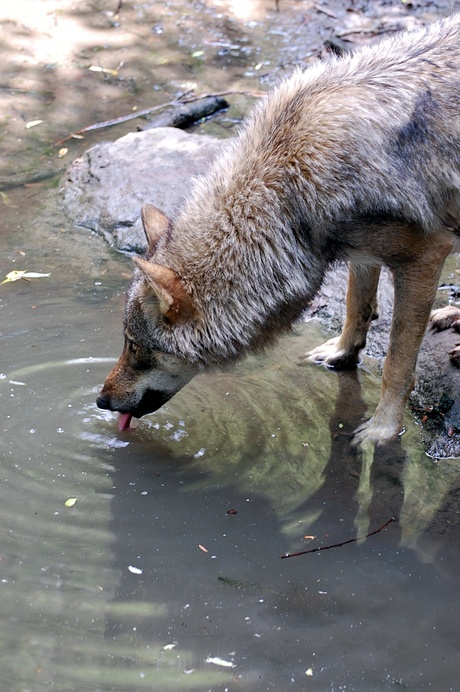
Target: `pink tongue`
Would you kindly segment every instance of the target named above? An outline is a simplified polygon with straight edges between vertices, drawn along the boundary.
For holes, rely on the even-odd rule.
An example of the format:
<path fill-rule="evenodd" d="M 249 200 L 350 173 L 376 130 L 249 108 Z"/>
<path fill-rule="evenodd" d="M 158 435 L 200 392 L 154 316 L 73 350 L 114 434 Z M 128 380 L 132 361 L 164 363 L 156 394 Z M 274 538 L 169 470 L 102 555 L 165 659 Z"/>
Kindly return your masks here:
<path fill-rule="evenodd" d="M 118 426 L 118 430 L 123 431 L 129 429 L 131 420 L 132 418 L 132 414 L 128 413 L 121 413 L 119 417 Z"/>

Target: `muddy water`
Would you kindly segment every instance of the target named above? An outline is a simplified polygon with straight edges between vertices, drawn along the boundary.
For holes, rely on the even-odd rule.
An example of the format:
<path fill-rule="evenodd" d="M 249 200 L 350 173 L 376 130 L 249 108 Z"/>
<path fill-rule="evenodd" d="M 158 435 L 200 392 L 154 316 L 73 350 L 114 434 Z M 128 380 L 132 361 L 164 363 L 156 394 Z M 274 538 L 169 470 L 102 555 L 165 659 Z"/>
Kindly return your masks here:
<path fill-rule="evenodd" d="M 2 201 L 1 276 L 14 268 L 49 273 L 50 277 L 0 286 L 0 399 L 2 403 L 0 477 L 0 690 L 26 692 L 45 689 L 135 692 L 139 690 L 355 690 L 457 690 L 460 671 L 458 574 L 460 566 L 458 460 L 435 463 L 424 454 L 418 430 L 410 421 L 401 442 L 377 454 L 352 448 L 350 433 L 378 400 L 379 380 L 370 360 L 356 373 L 338 374 L 298 364 L 304 350 L 325 338 L 313 324 L 301 325 L 264 358 L 250 359 L 229 372 L 199 377 L 157 414 L 139 420 L 136 430 L 118 433 L 115 415 L 95 408 L 96 393 L 120 350 L 123 292 L 131 269 L 129 259 L 114 255 L 100 240 L 69 228 L 59 212 L 59 198 L 41 184 L 9 191 Z M 266 31 L 267 15 L 259 7 L 242 38 L 258 30 L 261 40 L 214 47 L 217 56 L 208 63 L 184 63 L 176 40 L 156 76 L 165 90 L 177 88 L 172 75 L 189 73 L 215 88 L 223 60 L 227 80 L 251 79 L 277 36 L 287 51 L 297 45 L 288 23 Z M 78 73 L 83 85 L 63 112 L 35 93 L 40 112 L 28 111 L 24 121 L 44 115 L 45 127 L 68 133 L 86 112 L 88 122 L 98 119 L 95 107 L 82 109 L 89 78 Z M 145 32 L 148 17 L 165 51 L 181 4 L 158 5 L 159 18 L 152 20 L 152 4 L 123 5 L 134 12 L 129 28 Z M 201 48 L 192 28 L 206 21 L 211 40 L 224 42 L 223 28 L 241 26 L 224 14 L 213 23 L 215 8 L 193 6 L 183 23 L 187 55 Z M 4 148 L 21 173 L 44 155 L 29 138 L 22 148 L 10 138 Z M 113 84 L 108 75 L 98 116 L 114 115 L 115 90 L 131 104 L 126 82 Z M 329 546 L 338 547 L 281 560 L 287 553 Z M 93 5 L 93 17 L 102 23 L 113 19 Z M 289 18 L 298 33 L 300 4 Z M 347 542 L 381 529 L 392 518 L 398 519 L 365 540 Z M 80 20 L 83 44 L 90 13 Z M 26 135 L 44 144 L 33 127 Z M 118 47 L 112 48 L 114 64 L 119 65 Z M 140 90 L 143 106 L 149 99 L 146 89 Z M 154 55 L 136 44 L 141 56 Z M 28 34 L 18 30 L 9 40 Z"/>

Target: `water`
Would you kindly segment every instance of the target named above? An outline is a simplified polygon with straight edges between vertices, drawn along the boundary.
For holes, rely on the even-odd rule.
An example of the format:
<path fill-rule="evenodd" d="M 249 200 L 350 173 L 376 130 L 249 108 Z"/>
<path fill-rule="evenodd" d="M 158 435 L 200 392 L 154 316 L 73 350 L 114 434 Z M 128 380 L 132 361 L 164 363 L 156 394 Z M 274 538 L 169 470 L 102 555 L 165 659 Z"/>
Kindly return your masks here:
<path fill-rule="evenodd" d="M 93 400 L 121 345 L 119 314 L 123 282 L 96 281 L 96 287 L 84 289 L 59 283 L 60 261 L 55 259 L 51 278 L 5 285 L 2 289 L 2 370 L 1 563 L 0 639 L 5 656 L 0 673 L 2 690 L 225 690 L 313 689 L 318 690 L 455 689 L 459 667 L 458 604 L 458 468 L 454 460 L 435 464 L 423 454 L 415 426 L 410 426 L 402 443 L 373 459 L 352 449 L 349 434 L 362 415 L 378 394 L 378 379 L 367 373 L 341 375 L 297 364 L 306 346 L 321 337 L 311 326 L 301 327 L 262 360 L 251 359 L 231 372 L 200 377 L 155 415 L 142 419 L 135 430 L 118 434 L 115 414 L 98 410 Z M 339 543 L 379 528 L 393 515 L 400 519 L 366 540 L 317 553 L 281 560 L 286 552 Z"/>
<path fill-rule="evenodd" d="M 118 433 L 115 414 L 97 409 L 94 402 L 103 380 L 120 351 L 123 293 L 132 267 L 129 259 L 112 254 L 99 239 L 71 230 L 60 215 L 58 197 L 41 184 L 8 192 L 3 206 L 1 237 L 1 277 L 14 268 L 50 273 L 50 277 L 0 286 L 1 333 L 0 398 L 2 402 L 0 476 L 0 691 L 33 692 L 45 689 L 133 692 L 144 690 L 336 691 L 457 690 L 460 670 L 459 607 L 459 460 L 434 461 L 425 456 L 418 429 L 409 419 L 403 440 L 384 450 L 358 452 L 351 444 L 351 432 L 376 404 L 380 383 L 371 360 L 356 373 L 340 374 L 298 364 L 305 350 L 325 338 L 315 324 L 300 325 L 264 358 L 252 358 L 228 372 L 200 376 L 156 414 L 140 420 L 135 430 Z M 242 52 L 231 49 L 223 57 L 231 80 L 242 74 Z M 42 154 L 29 144 L 14 161 L 34 164 Z M 362 539 L 322 551 L 281 560 L 286 553 L 336 545 L 357 538 Z M 213 62 L 199 66 L 204 83 L 221 73 Z M 177 20 L 175 5 L 160 5 L 169 22 Z M 200 20 L 212 23 L 213 12 L 207 8 Z M 385 525 L 391 517 L 397 519 L 371 537 L 361 538 Z M 181 65 L 175 43 L 169 57 Z M 152 7 L 136 4 L 136 17 Z M 256 16 L 263 34 L 265 13 Z M 66 120 L 67 132 L 75 128 L 75 121 Z M 105 86 L 108 97 L 113 94 L 111 82 Z"/>

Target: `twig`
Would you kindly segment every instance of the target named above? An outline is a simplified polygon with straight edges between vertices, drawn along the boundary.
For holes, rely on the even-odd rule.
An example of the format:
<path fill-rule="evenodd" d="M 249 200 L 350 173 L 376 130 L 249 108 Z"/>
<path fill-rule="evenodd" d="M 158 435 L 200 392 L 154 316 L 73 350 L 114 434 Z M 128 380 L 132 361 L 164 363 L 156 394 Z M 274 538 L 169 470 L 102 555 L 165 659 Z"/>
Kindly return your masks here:
<path fill-rule="evenodd" d="M 53 170 L 39 173 L 29 176 L 26 174 L 14 176 L 8 179 L 0 178 L 0 191 L 22 187 L 31 184 L 31 185 L 57 176 L 64 172 L 65 168 L 60 168 Z"/>
<path fill-rule="evenodd" d="M 343 37 L 355 34 L 359 34 L 364 35 L 371 34 L 375 36 L 387 33 L 400 31 L 399 27 L 391 27 L 373 28 L 362 28 L 352 29 L 341 31 L 336 33 L 336 36 L 340 38 Z"/>
<path fill-rule="evenodd" d="M 326 14 L 328 16 L 332 18 L 337 19 L 337 15 L 335 14 L 331 11 L 321 6 L 314 2 L 313 7 L 317 12 Z"/>
<path fill-rule="evenodd" d="M 369 533 L 362 537 L 348 539 L 348 540 L 336 544 L 318 547 L 307 550 L 294 553 L 285 554 L 279 557 L 283 559 L 294 557 L 310 553 L 313 553 L 334 548 L 338 548 L 351 543 L 359 541 L 372 536 L 378 533 L 387 527 L 391 523 L 397 521 L 397 518 L 391 517 L 389 520 L 377 529 Z"/>
<path fill-rule="evenodd" d="M 188 91 L 179 99 L 179 103 L 186 103 L 192 101 L 198 100 L 204 98 L 217 97 L 221 97 L 232 94 L 239 95 L 247 95 L 255 97 L 260 97 L 265 96 L 267 92 L 262 91 L 246 90 L 241 91 L 237 90 L 227 90 L 229 91 L 224 91 L 212 93 L 208 93 L 187 97 Z"/>
<path fill-rule="evenodd" d="M 224 96 L 231 94 L 236 94 L 249 95 L 259 97 L 265 94 L 265 92 L 249 91 L 234 91 L 231 90 L 219 92 L 188 96 L 191 92 L 187 92 L 178 99 L 137 111 L 109 120 L 98 122 L 80 129 L 63 138 L 54 144 L 60 146 L 67 141 L 75 137 L 79 137 L 85 133 L 98 129 L 102 129 L 126 122 L 136 118 L 142 117 L 163 109 L 168 108 L 177 107 L 184 104 L 204 98 Z"/>
<path fill-rule="evenodd" d="M 130 120 L 146 115 L 168 107 L 172 107 L 181 102 L 175 101 L 171 101 L 146 109 L 121 116 L 110 120 L 98 122 L 80 129 L 63 138 L 54 144 L 55 146 L 59 146 L 72 138 L 81 136 L 84 133 L 97 129 L 101 129 L 129 121 Z"/>
<path fill-rule="evenodd" d="M 147 123 L 141 125 L 138 129 L 143 130 L 147 130 L 162 127 L 174 127 L 184 129 L 195 123 L 213 115 L 218 112 L 229 108 L 228 101 L 222 97 L 208 97 L 196 101 L 186 102 L 172 109 L 165 110 L 147 121 Z"/>

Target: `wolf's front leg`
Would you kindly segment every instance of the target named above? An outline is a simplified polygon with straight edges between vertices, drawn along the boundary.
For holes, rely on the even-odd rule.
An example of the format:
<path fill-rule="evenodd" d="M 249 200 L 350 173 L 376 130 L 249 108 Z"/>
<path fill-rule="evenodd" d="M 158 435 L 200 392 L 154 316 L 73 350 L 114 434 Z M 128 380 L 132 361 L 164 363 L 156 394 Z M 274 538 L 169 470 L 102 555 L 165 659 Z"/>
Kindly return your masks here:
<path fill-rule="evenodd" d="M 365 346 L 368 329 L 372 319 L 376 317 L 377 309 L 377 290 L 380 273 L 380 267 L 368 267 L 350 262 L 346 306 L 346 318 L 341 335 L 330 340 L 306 354 L 304 362 L 313 362 L 340 369 L 346 369 L 355 367 L 359 359 L 359 352 Z"/>
<path fill-rule="evenodd" d="M 417 256 L 410 263 L 394 267 L 394 281 L 395 303 L 388 351 L 383 370 L 382 378 L 381 399 L 372 418 L 356 431 L 355 442 L 361 443 L 368 439 L 373 442 L 382 443 L 395 439 L 402 431 L 405 406 L 415 380 L 415 367 L 419 349 L 429 318 L 444 260 L 451 250 L 452 244 L 442 233 L 437 237 L 425 238 Z"/>

